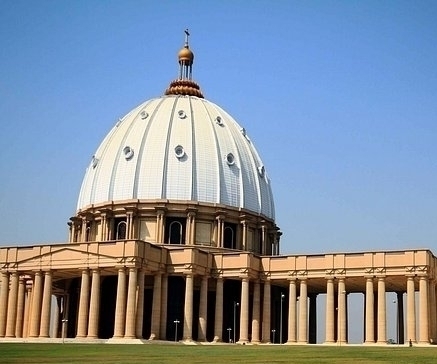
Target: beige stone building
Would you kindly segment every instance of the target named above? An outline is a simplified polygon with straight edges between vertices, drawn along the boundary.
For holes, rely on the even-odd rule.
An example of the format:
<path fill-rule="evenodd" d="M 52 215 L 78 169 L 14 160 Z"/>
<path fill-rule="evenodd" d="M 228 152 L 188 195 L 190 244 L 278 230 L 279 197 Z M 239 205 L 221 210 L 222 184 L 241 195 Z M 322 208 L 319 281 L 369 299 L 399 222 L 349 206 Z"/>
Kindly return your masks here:
<path fill-rule="evenodd" d="M 387 341 L 387 310 L 396 308 L 387 302 L 387 292 L 396 292 L 397 338 L 400 343 L 434 343 L 437 339 L 436 277 L 436 257 L 428 250 L 346 253 L 311 255 L 280 255 L 280 232 L 275 222 L 273 197 L 267 172 L 247 132 L 228 113 L 203 97 L 201 89 L 192 79 L 193 52 L 189 49 L 187 32 L 184 46 L 178 55 L 179 73 L 163 96 L 144 102 L 118 121 L 99 146 L 86 171 L 78 200 L 77 213 L 69 222 L 69 242 L 64 244 L 0 248 L 0 340 L 30 338 L 121 339 L 180 340 L 209 342 L 316 344 L 318 321 L 323 316 L 324 344 L 348 343 L 349 327 L 360 320 L 363 327 L 362 343 L 384 345 Z M 348 316 L 348 297 L 350 293 L 362 293 L 364 312 L 358 317 Z M 318 313 L 317 298 L 325 295 L 323 312 Z"/>

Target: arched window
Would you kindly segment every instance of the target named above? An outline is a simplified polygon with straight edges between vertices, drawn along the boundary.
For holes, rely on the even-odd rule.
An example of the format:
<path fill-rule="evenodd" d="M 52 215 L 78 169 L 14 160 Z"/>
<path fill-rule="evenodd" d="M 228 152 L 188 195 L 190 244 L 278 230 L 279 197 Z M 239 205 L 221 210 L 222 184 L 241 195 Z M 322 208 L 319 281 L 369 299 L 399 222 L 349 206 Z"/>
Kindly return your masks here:
<path fill-rule="evenodd" d="M 171 244 L 182 244 L 182 240 L 183 234 L 182 236 L 183 231 L 182 224 L 178 221 L 174 221 L 170 223 L 169 228 L 169 238 L 168 243 Z"/>
<path fill-rule="evenodd" d="M 231 224 L 225 223 L 224 231 L 223 244 L 224 248 L 232 249 L 236 249 L 236 229 L 235 224 Z"/>
<path fill-rule="evenodd" d="M 126 239 L 126 235 L 127 225 L 125 221 L 119 221 L 116 227 L 116 240 L 121 240 Z"/>
<path fill-rule="evenodd" d="M 185 232 L 186 220 L 182 218 L 177 218 L 167 217 L 166 220 L 165 237 L 164 242 L 167 244 L 185 244 Z"/>
<path fill-rule="evenodd" d="M 87 224 L 85 237 L 85 241 L 87 242 L 90 241 L 91 229 L 90 225 L 88 222 Z"/>

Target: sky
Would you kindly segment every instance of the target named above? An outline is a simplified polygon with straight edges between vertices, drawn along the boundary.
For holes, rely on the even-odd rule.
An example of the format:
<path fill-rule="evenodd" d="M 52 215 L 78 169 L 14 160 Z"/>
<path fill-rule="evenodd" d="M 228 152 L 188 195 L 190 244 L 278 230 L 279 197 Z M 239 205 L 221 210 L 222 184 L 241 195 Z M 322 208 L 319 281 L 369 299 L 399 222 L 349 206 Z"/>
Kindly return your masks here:
<path fill-rule="evenodd" d="M 276 209 L 276 221 L 282 232 L 281 252 L 289 254 L 319 254 L 329 252 L 428 248 L 436 252 L 437 240 L 437 24 L 437 2 L 433 1 L 207 1 L 17 1 L 1 0 L 0 5 L 0 144 L 0 246 L 68 242 L 68 219 L 74 215 L 81 182 L 92 155 L 117 120 L 143 101 L 160 96 L 178 73 L 177 53 L 183 45 L 185 28 L 190 30 L 190 47 L 195 53 L 193 76 L 207 99 L 221 106 L 244 127 L 260 154 L 272 183 Z"/>

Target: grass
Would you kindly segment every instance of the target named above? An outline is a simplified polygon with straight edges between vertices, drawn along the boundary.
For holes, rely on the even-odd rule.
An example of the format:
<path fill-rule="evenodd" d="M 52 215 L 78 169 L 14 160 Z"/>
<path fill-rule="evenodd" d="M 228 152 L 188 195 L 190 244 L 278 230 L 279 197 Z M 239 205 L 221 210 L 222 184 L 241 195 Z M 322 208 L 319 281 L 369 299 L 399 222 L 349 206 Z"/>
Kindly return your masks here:
<path fill-rule="evenodd" d="M 394 346 L 380 347 L 348 346 L 350 347 L 264 345 L 258 346 L 223 345 L 193 345 L 147 344 L 143 345 L 89 344 L 70 344 L 0 343 L 0 363 L 45 363 L 60 363 L 65 364 L 74 363 L 87 364 L 142 363 L 152 364 L 156 363 L 169 364 L 179 363 L 188 364 L 202 363 L 219 364 L 246 363 L 250 364 L 267 363 L 297 363 L 301 364 L 310 363 L 334 363 L 338 364 L 351 363 L 359 364 L 370 363 L 374 364 L 385 363 L 394 363 L 398 364 L 409 363 L 419 364 L 437 362 L 437 348 L 429 347 L 398 347 Z"/>

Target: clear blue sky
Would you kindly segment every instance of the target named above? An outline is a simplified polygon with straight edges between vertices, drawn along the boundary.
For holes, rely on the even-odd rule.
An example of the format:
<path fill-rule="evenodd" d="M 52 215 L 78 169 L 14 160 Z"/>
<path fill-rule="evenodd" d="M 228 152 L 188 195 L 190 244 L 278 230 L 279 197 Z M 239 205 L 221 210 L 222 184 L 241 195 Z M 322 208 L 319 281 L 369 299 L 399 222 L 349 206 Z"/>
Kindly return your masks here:
<path fill-rule="evenodd" d="M 162 95 L 169 82 L 177 76 L 177 52 L 183 44 L 183 30 L 188 27 L 191 33 L 190 44 L 195 53 L 194 76 L 207 98 L 227 110 L 248 132 L 258 149 L 273 183 L 277 221 L 283 233 L 282 253 L 314 253 L 415 248 L 437 248 L 437 2 L 433 1 L 56 1 L 4 1 L 0 3 L 0 113 L 1 117 L 0 190 L 0 245 L 8 245 L 68 241 L 67 221 L 75 212 L 77 198 L 85 169 L 98 145 L 117 119 L 145 100 Z"/>

